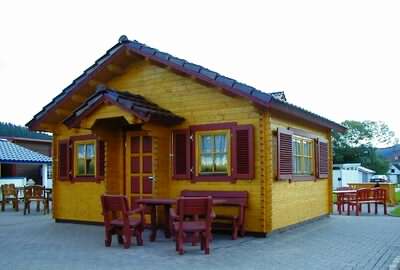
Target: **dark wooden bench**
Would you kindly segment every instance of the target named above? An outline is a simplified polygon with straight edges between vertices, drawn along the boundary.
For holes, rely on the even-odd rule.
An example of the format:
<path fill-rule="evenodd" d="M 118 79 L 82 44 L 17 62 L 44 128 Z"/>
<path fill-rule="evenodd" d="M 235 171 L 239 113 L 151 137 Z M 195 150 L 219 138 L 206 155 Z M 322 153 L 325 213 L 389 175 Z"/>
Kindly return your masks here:
<path fill-rule="evenodd" d="M 220 206 L 224 206 L 237 207 L 239 212 L 235 215 L 219 215 L 217 214 L 213 222 L 213 229 L 222 229 L 224 224 L 226 225 L 228 220 L 228 225 L 231 224 L 232 232 L 232 238 L 233 240 L 237 239 L 238 235 L 244 236 L 245 232 L 244 223 L 245 225 L 245 210 L 248 205 L 248 191 L 200 191 L 184 190 L 180 193 L 182 197 L 205 197 L 210 196 L 216 200 L 220 200 L 222 201 L 216 205 Z"/>

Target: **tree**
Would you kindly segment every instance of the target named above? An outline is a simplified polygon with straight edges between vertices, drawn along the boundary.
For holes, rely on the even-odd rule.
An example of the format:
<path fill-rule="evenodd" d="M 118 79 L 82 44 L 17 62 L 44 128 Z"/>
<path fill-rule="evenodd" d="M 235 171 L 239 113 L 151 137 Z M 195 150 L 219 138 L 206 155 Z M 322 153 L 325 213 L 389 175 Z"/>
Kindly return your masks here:
<path fill-rule="evenodd" d="M 346 133 L 340 134 L 342 133 L 333 132 L 333 141 L 334 163 L 359 163 L 368 168 L 375 170 L 377 174 L 386 174 L 389 167 L 389 162 L 377 155 L 376 150 L 376 145 L 392 145 L 398 143 L 398 140 L 395 136 L 394 132 L 389 129 L 388 125 L 380 121 L 363 121 L 361 122 L 357 121 L 347 120 L 341 123 L 348 129 Z"/>
<path fill-rule="evenodd" d="M 28 128 L 16 125 L 10 123 L 0 122 L 0 136 L 5 137 L 16 137 L 31 138 L 36 139 L 51 140 L 52 138 L 50 135 L 45 133 L 39 132 L 30 131 Z"/>

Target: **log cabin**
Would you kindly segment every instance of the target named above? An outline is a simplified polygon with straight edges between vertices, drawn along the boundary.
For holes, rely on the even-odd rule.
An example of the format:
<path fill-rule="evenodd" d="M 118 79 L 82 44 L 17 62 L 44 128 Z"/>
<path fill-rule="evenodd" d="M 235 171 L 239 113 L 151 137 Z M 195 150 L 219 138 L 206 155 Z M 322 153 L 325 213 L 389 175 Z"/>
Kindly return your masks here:
<path fill-rule="evenodd" d="M 246 231 L 263 235 L 296 224 L 328 215 L 332 209 L 332 158 L 331 135 L 332 129 L 341 132 L 345 130 L 343 126 L 288 102 L 283 93 L 267 93 L 203 67 L 189 62 L 122 36 L 117 43 L 67 87 L 26 124 L 31 130 L 53 132 L 54 217 L 57 222 L 102 222 L 100 197 L 102 193 L 125 194 L 133 203 L 137 198 L 160 197 L 176 198 L 185 190 L 247 191 L 249 196 L 245 222 Z"/>

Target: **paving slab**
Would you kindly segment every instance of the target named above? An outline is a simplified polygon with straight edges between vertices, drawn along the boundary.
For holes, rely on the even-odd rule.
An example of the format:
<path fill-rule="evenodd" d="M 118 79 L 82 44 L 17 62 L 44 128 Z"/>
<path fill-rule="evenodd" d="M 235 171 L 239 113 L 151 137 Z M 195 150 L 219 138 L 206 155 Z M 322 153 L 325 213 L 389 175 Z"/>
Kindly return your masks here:
<path fill-rule="evenodd" d="M 400 218 L 384 216 L 364 215 L 359 217 L 334 215 L 278 233 L 274 233 L 265 238 L 245 237 L 235 241 L 230 240 L 229 235 L 216 235 L 211 247 L 211 255 L 203 255 L 198 246 L 193 247 L 189 244 L 185 246 L 187 252 L 182 256 L 177 255 L 173 241 L 159 236 L 156 242 L 150 243 L 146 231 L 144 247 L 134 245 L 129 249 L 123 249 L 114 238 L 111 248 L 104 247 L 104 232 L 102 226 L 55 223 L 49 215 L 43 215 L 34 211 L 29 215 L 24 216 L 22 212 L 14 212 L 9 208 L 4 212 L 0 212 L 0 270 L 29 270 L 66 269 L 70 270 L 91 269 L 99 270 L 106 269 L 186 269 L 194 270 L 201 269 L 352 269 L 388 269 L 394 258 L 400 255 Z"/>

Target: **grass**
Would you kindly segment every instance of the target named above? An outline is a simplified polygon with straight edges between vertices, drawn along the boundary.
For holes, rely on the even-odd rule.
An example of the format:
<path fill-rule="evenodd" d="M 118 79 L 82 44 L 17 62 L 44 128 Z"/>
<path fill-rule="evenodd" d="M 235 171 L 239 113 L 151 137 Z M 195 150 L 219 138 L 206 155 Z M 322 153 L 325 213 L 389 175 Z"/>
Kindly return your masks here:
<path fill-rule="evenodd" d="M 400 206 L 397 207 L 390 212 L 390 214 L 391 216 L 400 217 Z M 400 191 L 398 192 L 396 192 L 396 199 L 397 203 L 400 203 Z"/>
<path fill-rule="evenodd" d="M 396 217 L 400 217 L 400 207 L 397 207 L 391 211 L 390 214 L 392 216 Z"/>

